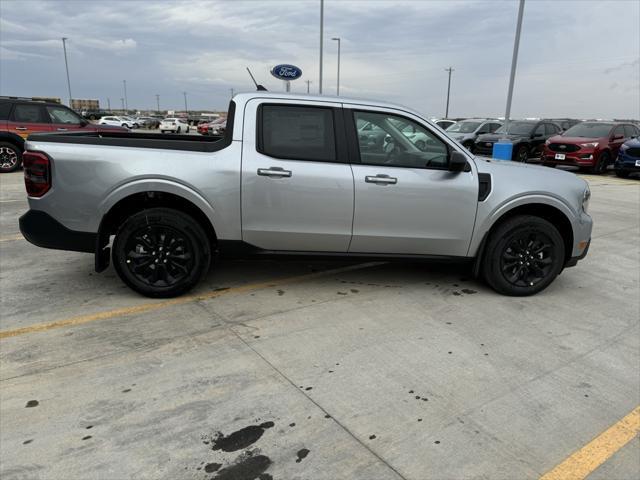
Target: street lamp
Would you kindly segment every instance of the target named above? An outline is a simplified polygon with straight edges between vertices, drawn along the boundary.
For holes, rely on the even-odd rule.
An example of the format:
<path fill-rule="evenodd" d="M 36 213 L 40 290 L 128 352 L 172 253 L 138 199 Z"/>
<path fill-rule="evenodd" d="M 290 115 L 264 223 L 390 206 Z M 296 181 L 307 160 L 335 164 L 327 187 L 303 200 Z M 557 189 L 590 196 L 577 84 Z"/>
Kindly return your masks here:
<path fill-rule="evenodd" d="M 126 80 L 123 80 L 124 94 L 124 109 L 127 110 L 128 110 L 127 90 L 126 85 Z"/>
<path fill-rule="evenodd" d="M 185 108 L 185 112 L 186 112 L 188 118 L 188 114 L 187 97 L 187 91 L 183 92 Z"/>
<path fill-rule="evenodd" d="M 445 118 L 448 118 L 449 106 L 450 93 L 451 79 L 451 75 L 454 70 L 452 67 L 450 67 L 444 70 L 448 72 L 448 85 L 447 92 L 446 109 Z"/>
<path fill-rule="evenodd" d="M 68 88 L 69 100 L 69 107 L 72 108 L 72 98 L 70 85 L 70 81 L 68 65 L 66 47 L 66 43 L 67 37 L 62 37 L 64 55 L 66 72 Z"/>
<path fill-rule="evenodd" d="M 337 41 L 338 47 L 337 69 L 337 96 L 339 96 L 340 82 L 340 64 L 341 44 L 341 40 L 339 37 L 335 37 L 331 39 L 334 41 Z"/>
<path fill-rule="evenodd" d="M 323 34 L 324 12 L 324 0 L 320 0 L 320 38 L 319 61 L 319 93 L 321 96 L 322 92 L 323 70 Z"/>
<path fill-rule="evenodd" d="M 122 97 L 120 98 L 122 105 L 123 115 L 125 112 L 125 99 Z"/>

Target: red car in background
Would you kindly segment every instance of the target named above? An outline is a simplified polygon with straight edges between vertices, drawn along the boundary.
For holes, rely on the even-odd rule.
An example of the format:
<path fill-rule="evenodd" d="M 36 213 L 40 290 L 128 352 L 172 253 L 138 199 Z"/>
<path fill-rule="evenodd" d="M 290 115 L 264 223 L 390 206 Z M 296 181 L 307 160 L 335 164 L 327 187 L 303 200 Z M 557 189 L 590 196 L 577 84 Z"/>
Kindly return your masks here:
<path fill-rule="evenodd" d="M 545 143 L 542 158 L 542 163 L 547 166 L 566 165 L 571 165 L 589 169 L 591 173 L 599 174 L 604 173 L 608 165 L 616 159 L 620 146 L 629 139 L 640 134 L 638 129 L 634 124 L 615 122 L 590 122 L 586 121 L 573 126 L 560 135 L 549 138 Z"/>
<path fill-rule="evenodd" d="M 207 135 L 208 133 L 209 123 L 207 122 L 202 122 L 204 123 L 199 123 L 197 126 L 197 132 L 201 134 L 202 135 Z"/>
<path fill-rule="evenodd" d="M 21 166 L 25 140 L 31 133 L 49 132 L 85 131 L 89 132 L 102 131 L 120 131 L 127 132 L 125 128 L 92 124 L 64 105 L 18 97 L 0 97 L 0 172 L 4 173 L 16 170 Z"/>

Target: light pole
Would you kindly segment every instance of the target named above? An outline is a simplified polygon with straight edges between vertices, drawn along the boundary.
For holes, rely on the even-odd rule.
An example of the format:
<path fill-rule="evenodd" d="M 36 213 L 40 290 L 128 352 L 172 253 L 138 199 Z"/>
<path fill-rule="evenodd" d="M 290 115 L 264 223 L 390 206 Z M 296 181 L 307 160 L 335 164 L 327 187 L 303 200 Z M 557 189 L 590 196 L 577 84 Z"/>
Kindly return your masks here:
<path fill-rule="evenodd" d="M 307 80 L 305 81 L 307 85 L 307 93 L 310 93 L 310 85 L 312 82 L 311 80 Z"/>
<path fill-rule="evenodd" d="M 340 84 L 340 64 L 341 44 L 341 40 L 339 37 L 335 37 L 331 39 L 334 41 L 337 41 L 338 47 L 337 68 L 337 96 L 339 96 Z"/>
<path fill-rule="evenodd" d="M 324 6 L 324 0 L 320 0 L 320 40 L 319 63 L 319 93 L 321 96 L 322 92 L 323 68 L 323 28 Z"/>
<path fill-rule="evenodd" d="M 230 88 L 231 97 L 232 99 L 235 93 L 234 88 Z"/>
<path fill-rule="evenodd" d="M 72 108 L 72 97 L 70 83 L 70 78 L 69 73 L 67 56 L 66 47 L 66 43 L 67 37 L 62 37 L 64 55 L 66 72 L 68 89 L 69 99 L 69 107 Z"/>
<path fill-rule="evenodd" d="M 520 0 L 518 14 L 516 33 L 515 37 L 509 85 L 505 117 L 504 130 L 504 138 L 507 138 L 513 91 L 517 62 L 520 38 L 525 0 Z"/>
<path fill-rule="evenodd" d="M 110 98 L 108 97 L 107 96 L 107 102 L 108 110 L 110 113 L 111 109 L 110 102 Z"/>
<path fill-rule="evenodd" d="M 188 114 L 187 97 L 187 92 L 185 91 L 183 91 L 184 101 L 185 107 L 185 111 L 188 118 Z"/>
<path fill-rule="evenodd" d="M 448 72 L 448 85 L 447 92 L 446 109 L 445 118 L 448 118 L 449 107 L 450 91 L 451 79 L 451 75 L 454 70 L 452 67 L 450 67 L 444 70 Z"/>
<path fill-rule="evenodd" d="M 127 110 L 128 110 L 128 102 L 127 95 L 126 80 L 123 80 L 124 96 L 124 109 Z"/>
<path fill-rule="evenodd" d="M 155 95 L 156 99 L 157 107 L 157 112 L 160 113 L 160 106 L 159 101 L 160 95 L 158 94 Z"/>
<path fill-rule="evenodd" d="M 124 115 L 125 112 L 125 100 L 122 96 L 120 99 L 122 104 L 122 109 Z"/>

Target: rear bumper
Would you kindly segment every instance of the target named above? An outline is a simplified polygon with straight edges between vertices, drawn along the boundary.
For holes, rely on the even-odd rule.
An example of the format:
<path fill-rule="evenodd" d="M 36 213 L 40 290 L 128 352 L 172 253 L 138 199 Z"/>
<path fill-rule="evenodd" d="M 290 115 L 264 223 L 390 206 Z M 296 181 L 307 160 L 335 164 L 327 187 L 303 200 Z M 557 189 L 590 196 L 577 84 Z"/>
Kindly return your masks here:
<path fill-rule="evenodd" d="M 19 222 L 20 230 L 23 236 L 31 243 L 40 247 L 54 249 L 93 253 L 96 251 L 96 240 L 97 236 L 95 233 L 74 231 L 67 228 L 45 212 L 37 210 L 30 210 L 19 218 Z"/>

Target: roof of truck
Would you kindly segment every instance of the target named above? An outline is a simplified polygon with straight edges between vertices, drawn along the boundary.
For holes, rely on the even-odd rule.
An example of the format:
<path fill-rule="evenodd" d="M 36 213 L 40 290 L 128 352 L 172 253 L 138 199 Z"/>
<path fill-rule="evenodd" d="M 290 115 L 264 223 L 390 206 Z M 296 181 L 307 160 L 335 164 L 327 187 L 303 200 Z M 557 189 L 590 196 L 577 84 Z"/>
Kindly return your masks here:
<path fill-rule="evenodd" d="M 234 95 L 233 99 L 237 104 L 244 103 L 255 98 L 268 98 L 276 100 L 296 100 L 326 102 L 341 103 L 358 105 L 375 106 L 385 108 L 389 108 L 398 109 L 413 113 L 424 118 L 428 118 L 423 114 L 411 108 L 402 105 L 371 99 L 356 98 L 337 96 L 303 94 L 279 92 L 261 91 L 255 91 L 253 92 L 245 92 Z"/>

